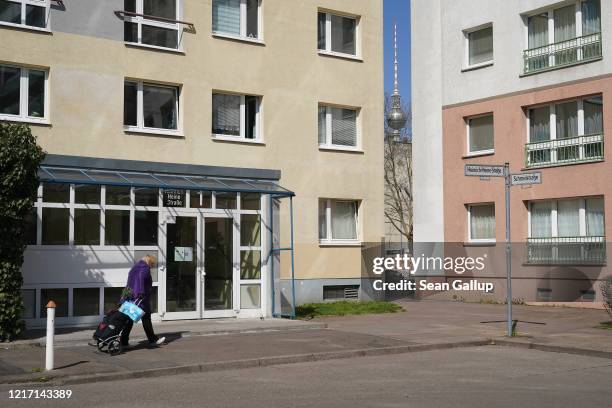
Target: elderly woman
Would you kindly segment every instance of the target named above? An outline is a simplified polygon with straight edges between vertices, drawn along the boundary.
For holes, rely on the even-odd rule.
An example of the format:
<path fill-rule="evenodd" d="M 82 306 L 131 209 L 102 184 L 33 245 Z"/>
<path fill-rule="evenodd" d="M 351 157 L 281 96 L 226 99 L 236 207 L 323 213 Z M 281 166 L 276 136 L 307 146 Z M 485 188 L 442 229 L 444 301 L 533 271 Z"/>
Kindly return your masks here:
<path fill-rule="evenodd" d="M 139 304 L 145 313 L 141 319 L 145 333 L 151 346 L 158 346 L 164 343 L 165 337 L 159 338 L 154 332 L 151 320 L 151 307 L 150 300 L 152 289 L 152 277 L 150 271 L 155 264 L 156 258 L 150 255 L 146 255 L 132 267 L 129 273 L 125 291 L 120 303 L 122 303 L 127 300 L 139 302 Z M 128 346 L 130 333 L 134 323 L 130 320 L 123 331 L 122 338 L 122 342 L 123 346 Z"/>

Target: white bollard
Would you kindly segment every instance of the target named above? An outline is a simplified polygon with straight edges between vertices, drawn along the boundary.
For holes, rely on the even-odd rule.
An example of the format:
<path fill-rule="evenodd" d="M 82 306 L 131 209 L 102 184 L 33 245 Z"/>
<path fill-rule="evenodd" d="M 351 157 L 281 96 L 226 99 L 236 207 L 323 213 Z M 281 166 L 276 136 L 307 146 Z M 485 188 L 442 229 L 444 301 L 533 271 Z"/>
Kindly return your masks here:
<path fill-rule="evenodd" d="M 56 303 L 51 300 L 46 304 L 47 312 L 47 321 L 46 344 L 46 359 L 45 370 L 50 371 L 54 369 L 54 329 L 55 317 Z"/>

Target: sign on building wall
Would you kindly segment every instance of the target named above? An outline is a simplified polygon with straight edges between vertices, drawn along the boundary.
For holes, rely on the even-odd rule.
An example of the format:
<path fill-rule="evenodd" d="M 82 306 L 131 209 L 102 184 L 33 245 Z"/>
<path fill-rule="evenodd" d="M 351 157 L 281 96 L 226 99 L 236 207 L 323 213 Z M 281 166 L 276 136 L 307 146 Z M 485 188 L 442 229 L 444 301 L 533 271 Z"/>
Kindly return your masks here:
<path fill-rule="evenodd" d="M 186 192 L 183 190 L 163 190 L 163 206 L 166 207 L 181 207 L 181 208 L 186 206 Z"/>
<path fill-rule="evenodd" d="M 193 260 L 193 248 L 189 247 L 175 247 L 174 254 L 174 262 L 192 262 Z"/>

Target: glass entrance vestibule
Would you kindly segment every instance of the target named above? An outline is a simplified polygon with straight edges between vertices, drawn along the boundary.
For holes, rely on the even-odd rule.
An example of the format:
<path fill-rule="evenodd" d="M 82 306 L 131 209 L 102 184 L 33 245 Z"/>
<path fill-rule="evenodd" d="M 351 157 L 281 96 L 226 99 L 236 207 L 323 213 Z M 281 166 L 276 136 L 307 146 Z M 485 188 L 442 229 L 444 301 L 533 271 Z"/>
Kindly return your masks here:
<path fill-rule="evenodd" d="M 125 284 L 130 266 L 146 254 L 155 255 L 158 264 L 152 270 L 154 285 L 152 300 L 153 318 L 164 320 L 218 317 L 262 317 L 275 314 L 274 293 L 275 228 L 273 224 L 273 209 L 278 198 L 292 197 L 293 193 L 274 182 L 265 180 L 78 169 L 43 166 L 40 172 L 41 181 L 38 197 L 28 223 L 28 247 L 23 268 L 24 317 L 29 326 L 42 325 L 45 317 L 45 304 L 52 299 L 57 303 L 57 324 L 83 324 L 95 322 L 106 311 L 115 305 Z"/>

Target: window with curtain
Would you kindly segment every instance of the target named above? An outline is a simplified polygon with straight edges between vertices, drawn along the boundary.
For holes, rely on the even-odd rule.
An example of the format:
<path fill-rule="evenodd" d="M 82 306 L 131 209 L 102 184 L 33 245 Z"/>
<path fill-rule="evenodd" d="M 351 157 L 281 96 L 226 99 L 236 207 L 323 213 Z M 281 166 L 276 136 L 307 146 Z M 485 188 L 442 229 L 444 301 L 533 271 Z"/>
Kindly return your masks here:
<path fill-rule="evenodd" d="M 495 208 L 494 204 L 487 204 L 485 205 L 472 205 L 469 207 L 470 225 L 470 234 L 469 238 L 471 241 L 478 240 L 495 240 Z"/>
<path fill-rule="evenodd" d="M 582 27 L 583 35 L 588 35 L 601 32 L 601 7 L 600 0 L 587 0 L 582 2 Z"/>
<path fill-rule="evenodd" d="M 357 239 L 357 234 L 356 225 L 357 207 L 355 201 L 334 201 L 331 213 L 332 223 L 332 239 L 342 239 L 353 240 Z"/>
<path fill-rule="evenodd" d="M 480 117 L 468 119 L 469 137 L 469 149 L 468 153 L 476 153 L 494 150 L 493 115 L 488 115 Z"/>
<path fill-rule="evenodd" d="M 212 11 L 212 24 L 213 32 L 249 38 L 259 38 L 259 10 L 260 0 L 213 0 Z"/>
<path fill-rule="evenodd" d="M 488 27 L 468 33 L 469 60 L 468 63 L 470 66 L 491 61 L 493 60 L 493 27 Z"/>
<path fill-rule="evenodd" d="M 596 97 L 587 98 L 583 101 L 584 115 L 584 131 L 585 135 L 603 134 L 603 101 L 601 96 Z"/>
<path fill-rule="evenodd" d="M 537 142 L 546 141 L 550 140 L 550 125 L 551 111 L 549 106 L 545 106 L 543 107 L 533 108 L 529 110 L 530 128 L 530 142 Z"/>
<path fill-rule="evenodd" d="M 604 201 L 601 197 L 599 198 L 590 198 L 586 199 L 585 207 L 586 209 L 586 228 L 587 236 L 605 236 L 605 228 L 604 205 Z"/>
<path fill-rule="evenodd" d="M 578 136 L 578 105 L 577 101 L 573 101 L 555 105 L 556 125 L 556 135 L 557 139 L 570 138 Z"/>
<path fill-rule="evenodd" d="M 555 43 L 569 40 L 576 37 L 576 10 L 575 5 L 572 5 L 560 8 L 554 10 L 553 14 L 554 18 L 554 28 L 555 30 L 554 35 Z"/>
<path fill-rule="evenodd" d="M 548 44 L 548 14 L 546 13 L 532 16 L 528 17 L 528 49 L 536 48 L 544 46 Z"/>
<path fill-rule="evenodd" d="M 562 200 L 557 202 L 557 236 L 562 237 L 573 237 L 580 236 L 580 200 Z"/>
<path fill-rule="evenodd" d="M 357 147 L 357 110 L 353 109 L 327 106 L 319 106 L 318 117 L 318 137 L 320 146 L 332 146 L 353 148 Z"/>
<path fill-rule="evenodd" d="M 532 202 L 530 206 L 531 228 L 531 238 L 564 237 L 577 237 L 584 236 L 586 232 L 586 236 L 605 236 L 604 201 L 602 197 L 591 197 L 587 198 L 555 200 L 551 201 Z M 553 215 L 556 215 L 556 230 L 553 226 Z M 587 226 L 585 231 L 581 231 L 581 225 Z M 584 207 L 585 211 L 580 210 Z"/>
<path fill-rule="evenodd" d="M 319 236 L 321 240 L 331 240 L 352 241 L 358 239 L 357 224 L 358 202 L 350 200 L 326 200 L 319 201 Z"/>
<path fill-rule="evenodd" d="M 552 237 L 552 202 L 532 202 L 531 207 L 530 215 L 531 221 L 531 237 L 534 238 Z"/>

